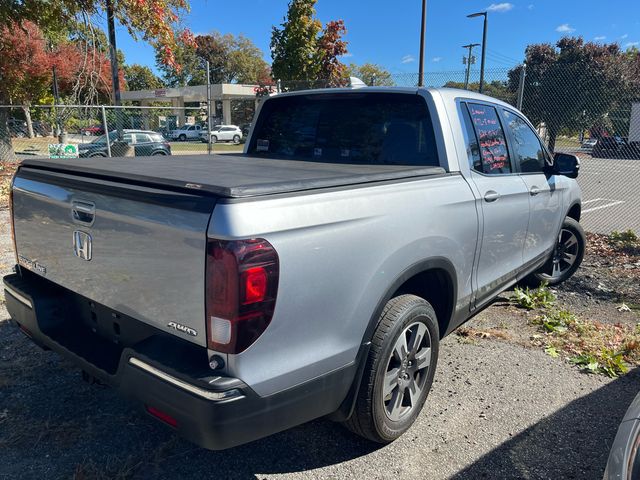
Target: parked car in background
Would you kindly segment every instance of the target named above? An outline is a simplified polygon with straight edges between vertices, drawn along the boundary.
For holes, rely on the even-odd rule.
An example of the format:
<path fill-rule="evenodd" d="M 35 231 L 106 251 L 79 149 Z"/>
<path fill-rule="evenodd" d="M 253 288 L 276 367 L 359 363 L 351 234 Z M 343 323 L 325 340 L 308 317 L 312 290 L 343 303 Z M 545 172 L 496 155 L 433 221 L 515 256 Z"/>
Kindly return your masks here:
<path fill-rule="evenodd" d="M 593 137 L 584 140 L 581 145 L 581 149 L 588 152 L 592 151 L 598 142 L 597 138 Z"/>
<path fill-rule="evenodd" d="M 142 130 L 133 130 L 127 129 L 123 131 L 123 136 L 122 140 L 129 145 L 134 147 L 135 156 L 144 156 L 171 155 L 171 150 L 170 145 L 163 135 L 157 132 Z M 89 143 L 79 144 L 78 148 L 80 157 L 107 157 L 108 153 L 106 141 L 106 135 L 102 135 Z M 109 138 L 112 146 L 117 139 L 117 131 L 109 132 Z"/>
<path fill-rule="evenodd" d="M 201 125 L 185 125 L 182 127 L 174 130 L 169 133 L 169 138 L 172 140 L 184 141 L 198 139 L 203 129 Z"/>
<path fill-rule="evenodd" d="M 243 137 L 243 132 L 238 126 L 232 125 L 219 125 L 211 129 L 211 143 L 222 142 L 232 142 L 235 144 L 239 144 Z M 207 143 L 207 132 L 206 130 L 201 133 L 200 137 L 202 142 Z"/>
<path fill-rule="evenodd" d="M 216 156 L 215 161 L 202 155 L 185 156 L 178 162 L 159 162 L 152 159 L 25 159 L 14 176 L 11 198 L 14 241 L 19 266 L 4 278 L 6 310 L 30 338 L 70 359 L 91 376 L 136 400 L 144 410 L 193 442 L 211 449 L 229 448 L 328 415 L 369 440 L 388 444 L 410 428 L 420 413 L 433 382 L 441 339 L 492 302 L 502 291 L 518 282 L 559 284 L 573 275 L 582 261 L 586 239 L 580 224 L 581 194 L 576 179 L 580 164 L 577 156 L 549 152 L 528 120 L 511 105 L 467 90 L 365 87 L 293 92 L 266 98 L 261 104 L 244 154 Z M 55 391 L 43 403 L 60 400 Z M 24 383 L 40 379 L 25 375 Z"/>
<path fill-rule="evenodd" d="M 627 411 L 619 427 L 610 452 L 604 476 L 604 480 L 640 480 L 640 393 L 633 401 Z"/>
<path fill-rule="evenodd" d="M 104 134 L 104 130 L 103 126 L 99 125 L 94 125 L 90 126 L 81 128 L 81 134 L 87 136 L 93 136 L 102 135 Z"/>

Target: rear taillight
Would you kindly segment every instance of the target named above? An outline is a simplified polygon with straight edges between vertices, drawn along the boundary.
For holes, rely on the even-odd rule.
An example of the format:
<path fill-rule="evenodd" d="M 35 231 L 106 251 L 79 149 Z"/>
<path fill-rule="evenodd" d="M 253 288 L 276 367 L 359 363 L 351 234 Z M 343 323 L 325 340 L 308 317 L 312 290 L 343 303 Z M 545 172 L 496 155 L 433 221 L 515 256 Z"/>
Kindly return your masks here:
<path fill-rule="evenodd" d="M 9 210 L 10 226 L 11 236 L 14 252 L 15 259 L 16 265 L 18 262 L 17 246 L 15 232 L 14 207 L 13 205 L 14 189 L 14 184 L 17 171 L 13 176 L 9 188 Z"/>
<path fill-rule="evenodd" d="M 226 353 L 240 353 L 251 345 L 266 329 L 272 318 L 277 294 L 279 273 L 279 263 L 277 253 L 271 244 L 263 239 L 229 241 L 219 240 L 210 240 L 207 247 L 206 284 L 206 312 L 207 342 L 210 349 Z"/>

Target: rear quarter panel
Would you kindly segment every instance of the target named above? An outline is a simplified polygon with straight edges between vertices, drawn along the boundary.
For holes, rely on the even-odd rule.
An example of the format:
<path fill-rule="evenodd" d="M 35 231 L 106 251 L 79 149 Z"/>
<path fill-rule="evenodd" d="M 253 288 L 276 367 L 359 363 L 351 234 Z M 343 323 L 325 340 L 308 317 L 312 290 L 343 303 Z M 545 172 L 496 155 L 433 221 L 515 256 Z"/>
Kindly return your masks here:
<path fill-rule="evenodd" d="M 411 266 L 428 258 L 441 257 L 449 260 L 457 272 L 457 308 L 465 308 L 471 294 L 471 274 L 475 251 L 478 226 L 473 194 L 464 178 L 457 173 L 397 183 L 242 202 L 217 203 L 208 232 L 209 237 L 229 239 L 255 237 L 265 238 L 274 246 L 280 256 L 280 282 L 273 320 L 263 335 L 245 352 L 227 357 L 228 372 L 243 380 L 261 395 L 272 394 L 354 362 L 366 328 L 379 301 L 402 272 Z"/>

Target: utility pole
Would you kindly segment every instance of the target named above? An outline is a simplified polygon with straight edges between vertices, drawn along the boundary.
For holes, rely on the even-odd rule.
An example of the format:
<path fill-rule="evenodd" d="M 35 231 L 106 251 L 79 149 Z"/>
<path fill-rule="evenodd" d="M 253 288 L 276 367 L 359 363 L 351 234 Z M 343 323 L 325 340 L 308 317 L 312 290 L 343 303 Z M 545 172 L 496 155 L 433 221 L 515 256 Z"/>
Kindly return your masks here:
<path fill-rule="evenodd" d="M 419 73 L 418 86 L 421 87 L 423 86 L 424 74 L 424 55 L 426 23 L 426 16 L 427 2 L 426 0 L 422 0 L 422 10 L 421 25 L 419 62 Z"/>
<path fill-rule="evenodd" d="M 486 49 L 487 34 L 488 20 L 488 14 L 485 10 L 485 12 L 477 12 L 466 16 L 469 18 L 473 18 L 481 16 L 484 16 L 483 29 L 482 51 L 481 56 L 481 66 L 479 86 L 479 93 L 483 93 L 484 85 L 484 73 L 485 69 Z"/>
<path fill-rule="evenodd" d="M 465 81 L 464 86 L 464 90 L 468 89 L 471 65 L 475 63 L 475 56 L 472 55 L 472 51 L 474 47 L 481 45 L 479 44 L 469 44 L 461 47 L 468 49 L 468 53 L 467 57 L 463 57 L 463 64 L 466 65 Z"/>
<path fill-rule="evenodd" d="M 523 63 L 520 75 L 518 90 L 517 105 L 518 110 L 522 110 L 523 101 L 525 84 L 526 74 L 526 66 L 527 68 L 526 62 Z"/>
<path fill-rule="evenodd" d="M 111 68 L 113 93 L 113 102 L 116 107 L 121 105 L 121 100 L 117 54 L 114 13 L 113 6 L 113 0 L 106 0 L 106 7 L 108 31 L 109 48 Z M 116 108 L 114 111 L 116 118 L 117 138 L 121 141 L 123 134 L 122 119 L 120 115 L 120 110 Z M 109 132 L 105 132 L 105 133 L 108 142 L 109 140 Z"/>

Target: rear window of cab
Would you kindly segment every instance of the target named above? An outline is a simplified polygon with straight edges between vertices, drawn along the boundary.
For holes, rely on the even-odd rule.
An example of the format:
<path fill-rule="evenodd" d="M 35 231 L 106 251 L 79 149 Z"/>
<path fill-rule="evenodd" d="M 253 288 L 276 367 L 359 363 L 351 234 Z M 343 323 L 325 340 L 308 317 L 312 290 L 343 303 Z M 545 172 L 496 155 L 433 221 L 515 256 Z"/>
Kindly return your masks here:
<path fill-rule="evenodd" d="M 267 100 L 261 111 L 248 151 L 251 155 L 297 160 L 345 164 L 378 164 L 424 166 L 439 166 L 431 118 L 424 98 L 416 94 L 364 92 L 300 95 L 277 97 Z"/>

